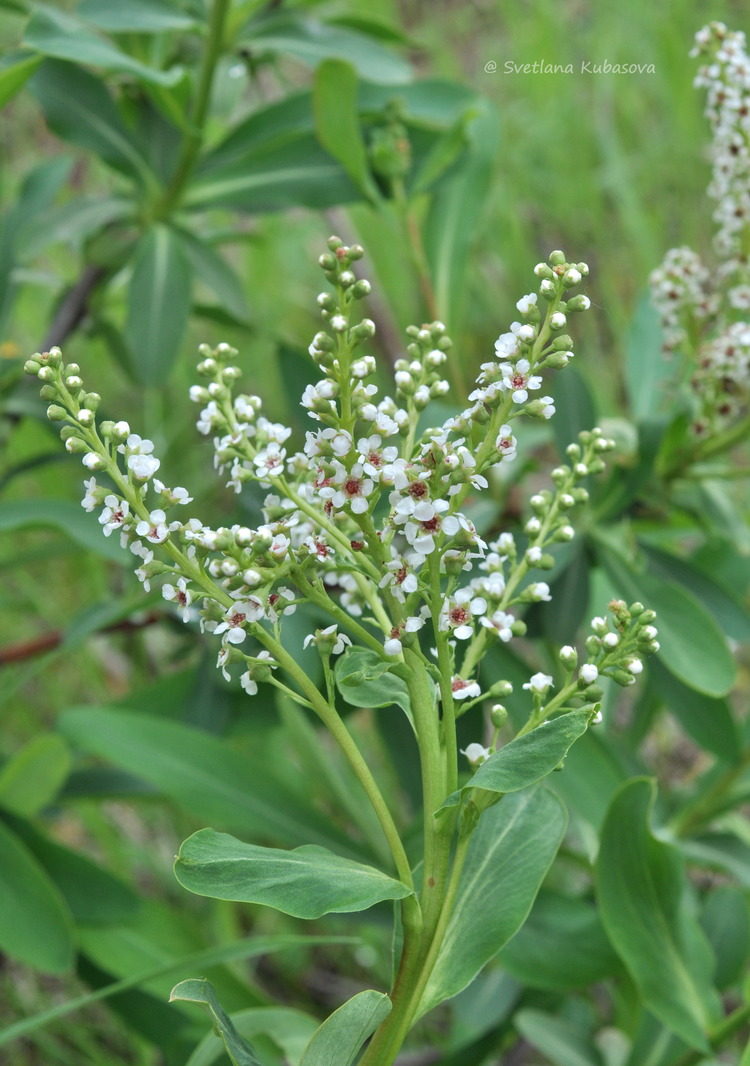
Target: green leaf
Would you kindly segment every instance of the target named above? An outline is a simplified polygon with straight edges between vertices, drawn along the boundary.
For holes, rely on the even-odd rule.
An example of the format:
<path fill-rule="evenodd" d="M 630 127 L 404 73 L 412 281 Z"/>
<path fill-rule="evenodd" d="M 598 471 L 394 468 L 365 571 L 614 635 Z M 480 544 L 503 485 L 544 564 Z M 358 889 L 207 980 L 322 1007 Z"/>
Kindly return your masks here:
<path fill-rule="evenodd" d="M 465 278 L 471 250 L 478 232 L 493 172 L 498 139 L 497 116 L 487 101 L 477 98 L 475 114 L 466 127 L 469 146 L 465 160 L 435 189 L 425 228 L 425 246 L 431 267 L 438 311 L 447 323 L 449 330 L 455 330 L 459 321 L 465 289 Z"/>
<path fill-rule="evenodd" d="M 660 646 L 659 659 L 679 680 L 699 692 L 718 697 L 726 695 L 732 688 L 735 680 L 736 666 L 724 636 L 713 618 L 689 592 L 675 584 L 667 583 L 629 568 L 625 560 L 607 546 L 601 549 L 602 562 L 619 594 L 632 601 L 638 600 L 657 612 L 656 624 Z"/>
<path fill-rule="evenodd" d="M 213 966 L 230 960 L 257 957 L 288 948 L 308 947 L 315 944 L 352 943 L 350 938 L 296 936 L 277 935 L 268 937 L 255 937 L 234 942 L 219 948 L 204 949 L 177 959 L 172 958 L 166 962 L 120 980 L 19 1021 L 0 1030 L 0 1047 L 45 1026 L 50 1022 L 142 984 L 157 977 L 176 973 L 187 968 L 193 969 Z"/>
<path fill-rule="evenodd" d="M 325 848 L 307 845 L 288 851 L 247 844 L 228 835 L 205 829 L 192 835 L 182 844 L 175 865 L 176 879 L 189 891 L 214 898 L 267 905 L 295 917 L 313 919 L 327 913 L 345 913 L 364 910 L 383 900 L 402 899 L 412 893 L 407 886 L 376 869 L 339 856 Z"/>
<path fill-rule="evenodd" d="M 595 907 L 584 900 L 543 891 L 538 897 L 526 922 L 499 954 L 500 965 L 512 976 L 529 987 L 559 991 L 583 989 L 618 971 L 620 963 L 607 938 Z"/>
<path fill-rule="evenodd" d="M 728 701 L 707 696 L 684 685 L 657 661 L 649 665 L 657 699 L 669 709 L 689 735 L 708 751 L 727 761 L 733 761 L 739 757 L 741 746 L 739 730 Z"/>
<path fill-rule="evenodd" d="M 54 132 L 63 139 L 93 152 L 111 167 L 137 179 L 145 187 L 155 187 L 156 180 L 134 139 L 123 123 L 111 96 L 101 80 L 70 63 L 49 60 L 44 62 L 30 83 L 30 88 L 39 100 L 48 123 Z"/>
<path fill-rule="evenodd" d="M 105 708 L 80 708 L 64 711 L 58 722 L 58 729 L 82 749 L 102 757 L 148 782 L 199 818 L 264 840 L 270 839 L 294 845 L 305 839 L 357 853 L 344 834 L 331 827 L 330 819 L 316 813 L 309 800 L 309 788 L 305 785 L 296 794 L 282 785 L 262 752 L 242 753 L 203 731 L 180 724 L 122 710 L 109 711 Z"/>
<path fill-rule="evenodd" d="M 473 116 L 473 112 L 470 107 L 442 134 L 436 138 L 426 153 L 409 185 L 410 196 L 415 196 L 427 190 L 439 180 L 451 166 L 455 164 L 467 146 L 466 126 Z"/>
<path fill-rule="evenodd" d="M 230 1018 L 219 1003 L 214 989 L 210 982 L 200 979 L 188 979 L 175 986 L 170 995 L 170 1002 L 178 1000 L 206 1005 L 212 1018 L 214 1030 L 220 1037 L 234 1066 L 263 1066 L 250 1046 L 237 1032 Z"/>
<path fill-rule="evenodd" d="M 84 22 L 62 11 L 37 3 L 24 35 L 23 44 L 47 56 L 83 65 L 90 65 L 110 71 L 130 73 L 145 81 L 170 86 L 182 77 L 182 70 L 160 71 L 143 64 L 121 51 L 109 41 L 93 32 Z"/>
<path fill-rule="evenodd" d="M 536 783 L 556 769 L 576 740 L 585 733 L 591 720 L 592 712 L 591 708 L 573 711 L 543 724 L 532 731 L 506 744 L 486 760 L 460 791 L 454 793 L 446 799 L 440 810 L 458 805 L 472 788 L 502 794 L 516 792 Z"/>
<path fill-rule="evenodd" d="M 36 815 L 54 799 L 69 773 L 71 766 L 71 759 L 68 745 L 60 736 L 52 734 L 38 736 L 27 744 L 4 764 L 0 772 L 0 806 L 15 814 L 30 817 Z"/>
<path fill-rule="evenodd" d="M 750 613 L 740 597 L 734 593 L 731 586 L 723 587 L 713 574 L 702 571 L 692 560 L 684 559 L 640 541 L 649 564 L 649 570 L 658 577 L 681 585 L 696 597 L 730 638 L 741 643 L 750 642 Z"/>
<path fill-rule="evenodd" d="M 570 366 L 562 372 L 556 373 L 553 378 L 553 392 L 556 408 L 556 416 L 552 421 L 553 437 L 562 462 L 568 462 L 565 449 L 573 442 L 576 442 L 580 431 L 589 430 L 596 424 L 597 418 L 594 398 L 586 381 L 575 366 Z"/>
<path fill-rule="evenodd" d="M 318 1027 L 317 1019 L 299 1010 L 283 1007 L 256 1007 L 232 1013 L 231 1020 L 239 1035 L 246 1038 L 262 1035 L 270 1037 L 274 1044 L 278 1045 L 288 1061 L 293 1064 L 298 1063 L 312 1036 Z M 223 1055 L 224 1047 L 222 1040 L 213 1033 L 208 1033 L 193 1052 L 184 1066 L 212 1066 Z"/>
<path fill-rule="evenodd" d="M 56 528 L 82 547 L 108 559 L 122 563 L 127 558 L 117 542 L 102 535 L 101 526 L 93 516 L 82 510 L 81 506 L 65 500 L 20 500 L 4 502 L 0 512 L 0 533 L 39 527 L 49 527 Z M 82 479 L 85 472 L 82 468 Z"/>
<path fill-rule="evenodd" d="M 360 199 L 357 188 L 343 169 L 320 145 L 312 133 L 303 132 L 278 143 L 272 140 L 242 158 L 224 166 L 198 170 L 185 195 L 185 207 L 200 208 L 218 206 L 229 207 L 253 213 L 273 211 L 300 206 L 319 209 Z"/>
<path fill-rule="evenodd" d="M 5 56 L 0 61 L 0 108 L 4 106 L 26 83 L 36 70 L 42 61 L 42 57 L 27 51 L 18 51 Z"/>
<path fill-rule="evenodd" d="M 8 823 L 58 888 L 77 924 L 97 926 L 127 920 L 138 910 L 140 902 L 135 892 L 97 863 L 43 835 L 30 822 L 11 817 Z"/>
<path fill-rule="evenodd" d="M 709 1045 L 706 1036 L 720 1009 L 708 975 L 712 972 L 711 951 L 698 924 L 687 909 L 684 863 L 678 849 L 653 837 L 649 823 L 656 790 L 652 781 L 640 778 L 625 783 L 613 798 L 604 824 L 596 870 L 597 892 L 602 920 L 609 937 L 629 971 L 650 1011 L 691 1047 L 708 1053 Z"/>
<path fill-rule="evenodd" d="M 81 18 L 110 33 L 156 33 L 187 30 L 196 25 L 196 20 L 166 0 L 129 0 L 124 4 L 114 4 L 109 0 L 82 0 L 75 12 Z"/>
<path fill-rule="evenodd" d="M 4 823 L 0 824 L 0 948 L 16 959 L 43 972 L 58 973 L 69 970 L 73 963 L 72 918 L 60 894 L 36 860 L 13 832 Z"/>
<path fill-rule="evenodd" d="M 117 220 L 125 219 L 134 210 L 131 202 L 121 197 L 85 197 L 81 196 L 64 204 L 53 206 L 37 215 L 25 230 L 22 252 L 25 259 L 32 259 L 49 246 L 61 242 L 69 242 L 79 247 L 85 238 L 94 232 Z"/>
<path fill-rule="evenodd" d="M 680 849 L 692 863 L 701 867 L 724 872 L 735 878 L 746 890 L 750 890 L 750 846 L 731 832 L 712 832 L 680 840 Z"/>
<path fill-rule="evenodd" d="M 161 385 L 165 382 L 178 356 L 190 308 L 191 284 L 191 271 L 180 242 L 172 229 L 165 225 L 158 224 L 150 227 L 138 242 L 128 296 L 128 311 L 125 332 L 126 339 L 132 354 L 135 371 L 141 383 L 147 386 Z"/>
<path fill-rule="evenodd" d="M 626 342 L 625 378 L 632 414 L 637 420 L 655 414 L 664 403 L 666 383 L 674 376 L 675 367 L 664 354 L 663 338 L 658 315 L 651 302 L 650 293 L 646 290 L 639 300 Z"/>
<path fill-rule="evenodd" d="M 291 15 L 282 14 L 263 18 L 249 26 L 249 36 L 238 43 L 251 49 L 254 55 L 282 54 L 289 55 L 312 68 L 328 58 L 340 59 L 352 64 L 361 77 L 373 82 L 390 85 L 411 81 L 412 74 L 408 63 L 369 36 L 344 27 Z"/>
<path fill-rule="evenodd" d="M 174 228 L 174 232 L 177 237 L 197 279 L 207 286 L 218 298 L 223 308 L 241 322 L 248 322 L 248 307 L 245 289 L 241 280 L 223 257 L 205 240 L 187 230 Z"/>
<path fill-rule="evenodd" d="M 747 964 L 750 953 L 750 916 L 745 894 L 734 885 L 724 884 L 712 889 L 706 899 L 699 920 L 715 954 L 717 963 L 713 982 L 723 991 L 742 978 L 747 971 Z"/>
<path fill-rule="evenodd" d="M 605 1066 L 601 1054 L 585 1032 L 583 1033 L 569 1021 L 537 1010 L 525 1009 L 514 1014 L 514 1024 L 522 1035 L 548 1059 L 557 1066 Z"/>
<path fill-rule="evenodd" d="M 458 993 L 470 983 L 482 968 L 519 929 L 528 915 L 542 881 L 556 854 L 564 833 L 567 819 L 562 803 L 544 787 L 508 795 L 482 815 L 477 828 L 472 836 L 452 915 L 447 927 L 436 964 L 425 990 L 419 1010 L 420 1016 Z"/>
<path fill-rule="evenodd" d="M 321 144 L 342 166 L 355 183 L 365 198 L 376 204 L 381 197 L 370 173 L 367 154 L 357 110 L 357 77 L 355 69 L 349 62 L 338 59 L 327 59 L 319 67 L 316 73 L 313 94 L 313 105 L 316 132 Z"/>
<path fill-rule="evenodd" d="M 302 1057 L 299 1066 L 330 1066 L 334 1063 L 338 1066 L 352 1066 L 360 1049 L 366 1040 L 385 1019 L 391 1011 L 391 1001 L 387 995 L 371 990 L 365 990 L 352 997 L 323 1022 L 313 1036 Z"/>
<path fill-rule="evenodd" d="M 404 710 L 412 723 L 411 706 L 409 694 L 405 682 L 391 671 L 389 663 L 381 658 L 373 651 L 359 647 L 351 647 L 337 660 L 334 672 L 336 683 L 342 696 L 351 707 L 378 708 L 398 705 Z"/>

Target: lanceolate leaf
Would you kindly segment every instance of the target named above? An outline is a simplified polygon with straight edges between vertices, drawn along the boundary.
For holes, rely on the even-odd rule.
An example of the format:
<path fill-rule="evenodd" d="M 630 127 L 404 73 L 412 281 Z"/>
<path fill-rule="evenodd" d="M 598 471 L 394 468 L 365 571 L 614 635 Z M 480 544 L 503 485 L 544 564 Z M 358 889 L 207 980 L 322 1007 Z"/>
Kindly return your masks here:
<path fill-rule="evenodd" d="M 683 861 L 677 849 L 653 837 L 648 823 L 656 789 L 651 781 L 642 778 L 629 781 L 614 796 L 603 828 L 597 867 L 597 891 L 603 924 L 611 940 L 638 987 L 651 1012 L 691 1047 L 708 1052 L 706 1033 L 717 1017 L 718 1001 L 709 979 L 713 969 L 710 949 L 696 920 L 686 909 L 686 885 Z"/>
<path fill-rule="evenodd" d="M 475 117 L 465 125 L 469 145 L 465 159 L 435 190 L 426 225 L 425 241 L 431 268 L 438 310 L 453 331 L 457 328 L 465 287 L 464 280 L 470 252 L 477 233 L 491 178 L 498 138 L 497 118 L 489 104 L 478 99 Z"/>
<path fill-rule="evenodd" d="M 231 1021 L 241 1037 L 251 1040 L 260 1035 L 270 1038 L 280 1049 L 291 1066 L 295 1066 L 318 1027 L 317 1019 L 297 1009 L 285 1007 L 255 1007 L 231 1013 Z M 214 1031 L 206 1035 L 186 1061 L 184 1066 L 211 1066 L 219 1060 L 223 1061 L 224 1043 Z"/>
<path fill-rule="evenodd" d="M 175 5 L 164 0 L 127 0 L 127 4 L 114 4 L 109 0 L 83 0 L 77 8 L 77 15 L 109 33 L 159 33 L 165 31 L 187 30 L 195 25 L 195 20 Z"/>
<path fill-rule="evenodd" d="M 175 986 L 170 996 L 170 1001 L 179 1000 L 206 1005 L 212 1018 L 215 1032 L 220 1036 L 234 1066 L 263 1066 L 251 1047 L 237 1032 L 230 1018 L 219 1003 L 214 989 L 210 982 L 202 979 L 188 979 Z"/>
<path fill-rule="evenodd" d="M 459 992 L 469 984 L 484 966 L 517 931 L 527 917 L 543 879 L 556 854 L 565 830 L 567 820 L 563 804 L 545 788 L 511 794 L 484 813 L 473 835 L 453 911 L 434 970 L 427 985 L 419 1011 L 421 1015 Z"/>
<path fill-rule="evenodd" d="M 162 384 L 166 379 L 178 354 L 190 309 L 191 271 L 179 240 L 175 233 L 165 225 L 151 226 L 138 243 L 129 291 L 126 336 L 138 378 L 145 385 L 152 386 Z"/>
<path fill-rule="evenodd" d="M 353 180 L 364 196 L 375 203 L 380 198 L 369 169 L 368 160 L 357 111 L 357 79 L 356 72 L 351 64 L 339 59 L 327 59 L 318 69 L 315 80 L 313 103 L 317 135 L 324 148 L 338 161 Z"/>
<path fill-rule="evenodd" d="M 28 965 L 48 973 L 58 973 L 69 969 L 73 962 L 72 921 L 70 913 L 58 891 L 42 868 L 14 833 L 0 822 L 0 948 L 9 955 Z"/>
<path fill-rule="evenodd" d="M 461 790 L 449 796 L 441 809 L 457 805 L 470 789 L 479 789 L 502 794 L 521 790 L 539 781 L 553 771 L 561 762 L 574 742 L 586 732 L 592 716 L 591 709 L 581 709 L 561 716 L 544 724 L 504 746 L 488 758 Z"/>
<path fill-rule="evenodd" d="M 128 72 L 134 74 L 144 81 L 151 81 L 164 85 L 173 85 L 181 76 L 181 70 L 160 71 L 139 62 L 96 33 L 82 21 L 68 14 L 37 3 L 34 12 L 26 29 L 23 43 L 43 54 L 54 58 L 115 71 Z"/>
<path fill-rule="evenodd" d="M 4 106 L 24 85 L 34 72 L 42 61 L 42 57 L 28 51 L 21 51 L 5 57 L 0 62 L 0 107 Z"/>
<path fill-rule="evenodd" d="M 123 123 L 112 99 L 101 80 L 70 63 L 48 59 L 33 77 L 30 87 L 39 99 L 49 126 L 63 139 L 92 151 L 110 166 L 135 178 L 145 185 L 154 185 L 155 179 L 133 138 Z"/>
<path fill-rule="evenodd" d="M 366 990 L 359 993 L 344 1004 L 325 1020 L 313 1036 L 302 1057 L 299 1066 L 330 1066 L 334 1063 L 338 1066 L 351 1066 L 364 1042 L 391 1012 L 391 1001 L 387 995 L 371 990 Z"/>
<path fill-rule="evenodd" d="M 262 839 L 271 839 L 294 845 L 305 839 L 332 846 L 342 853 L 347 847 L 347 838 L 313 808 L 306 790 L 295 795 L 281 784 L 261 752 L 254 756 L 244 753 L 201 730 L 148 715 L 103 708 L 77 708 L 64 712 L 58 722 L 59 729 L 83 750 L 105 758 L 111 763 L 136 775 L 201 819 Z"/>
<path fill-rule="evenodd" d="M 68 745 L 60 736 L 53 734 L 42 734 L 37 736 L 6 762 L 0 771 L 0 807 L 22 816 L 33 816 L 53 800 L 70 771 L 71 761 Z"/>
<path fill-rule="evenodd" d="M 341 913 L 364 910 L 381 901 L 405 898 L 411 892 L 407 886 L 376 869 L 341 857 L 324 848 L 308 845 L 289 851 L 246 844 L 226 834 L 204 829 L 193 835 L 181 846 L 175 866 L 176 879 L 189 891 L 214 898 L 263 904 L 296 917 L 311 919 L 330 912 Z"/>

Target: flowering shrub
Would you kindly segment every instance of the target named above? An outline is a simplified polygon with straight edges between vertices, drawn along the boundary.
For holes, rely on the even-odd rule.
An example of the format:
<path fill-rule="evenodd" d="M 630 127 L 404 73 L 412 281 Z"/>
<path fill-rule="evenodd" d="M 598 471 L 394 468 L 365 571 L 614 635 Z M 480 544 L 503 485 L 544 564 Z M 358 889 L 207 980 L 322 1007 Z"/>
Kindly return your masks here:
<path fill-rule="evenodd" d="M 175 870 L 182 885 L 205 896 L 265 903 L 299 918 L 366 908 L 381 900 L 399 900 L 403 937 L 392 994 L 360 993 L 314 1035 L 302 1062 L 323 1062 L 315 1041 L 350 1040 L 350 1059 L 374 1030 L 362 1063 L 391 1064 L 416 1018 L 461 990 L 521 925 L 561 839 L 564 823 L 558 800 L 536 785 L 559 765 L 576 739 L 599 720 L 603 678 L 630 686 L 642 669 L 642 656 L 658 650 L 653 610 L 613 600 L 608 617 L 594 617 L 582 660 L 572 644 L 560 649 L 554 674 L 538 669 L 522 687 L 528 691 L 527 719 L 511 732 L 503 703 L 492 704 L 490 744 L 476 740 L 461 751 L 473 776 L 459 766 L 455 721 L 478 702 L 507 698 L 514 686 L 502 676 L 483 680 L 478 669 L 488 645 L 524 636 L 523 606 L 550 600 L 549 585 L 534 574 L 554 567 L 553 547 L 575 537 L 570 515 L 589 498 L 583 482 L 605 469 L 603 457 L 614 445 L 595 427 L 567 449 L 570 462 L 551 471 L 551 487 L 533 494 L 522 541 L 507 532 L 486 543 L 465 508 L 516 455 L 515 420 L 522 415 L 548 420 L 554 413 L 553 399 L 541 394 L 545 368 L 563 369 L 573 356 L 567 317 L 589 308 L 587 296 L 573 293 L 589 270 L 556 252 L 535 268 L 539 288 L 518 301 L 519 320 L 497 339 L 494 357 L 483 364 L 465 410 L 431 427 L 429 403 L 449 391 L 441 372 L 452 347 L 442 322 L 409 329 L 408 357 L 395 362 L 394 395 L 378 395 L 375 359 L 365 351 L 375 325 L 355 312 L 371 286 L 353 270 L 363 251 L 334 237 L 319 262 L 332 289 L 317 297 L 325 326 L 308 349 L 322 377 L 306 389 L 301 401 L 314 425 L 298 452 L 290 447 L 291 429 L 266 418 L 259 396 L 234 394 L 240 373 L 233 348 L 203 349 L 190 399 L 202 406 L 197 428 L 213 439 L 215 467 L 237 493 L 250 481 L 266 490 L 261 526 L 214 527 L 179 514 L 193 501 L 185 488 L 165 486 L 153 446 L 123 422 L 96 422 L 99 395 L 85 391 L 78 365 L 65 364 L 59 349 L 35 355 L 25 369 L 38 377 L 68 452 L 79 454 L 88 472 L 83 507 L 97 511 L 105 537 L 115 532 L 138 560 L 136 574 L 147 590 L 155 579 L 186 622 L 199 610 L 201 628 L 220 640 L 217 663 L 228 679 L 234 670 L 249 697 L 265 682 L 317 715 L 334 736 L 367 795 L 390 849 L 391 870 L 376 870 L 315 847 L 288 852 L 251 846 L 206 829 L 184 842 Z M 372 771 L 337 710 L 337 697 L 361 706 L 393 703 L 396 685 L 414 731 L 421 761 L 424 813 L 421 882 Z M 501 914 L 509 892 L 518 898 L 493 935 L 477 937 L 466 879 L 488 841 L 479 828 L 492 817 L 491 845 L 509 868 L 489 894 Z M 331 620 L 303 640 L 317 649 L 323 668 L 323 690 L 308 677 L 284 637 L 284 620 L 307 600 Z"/>

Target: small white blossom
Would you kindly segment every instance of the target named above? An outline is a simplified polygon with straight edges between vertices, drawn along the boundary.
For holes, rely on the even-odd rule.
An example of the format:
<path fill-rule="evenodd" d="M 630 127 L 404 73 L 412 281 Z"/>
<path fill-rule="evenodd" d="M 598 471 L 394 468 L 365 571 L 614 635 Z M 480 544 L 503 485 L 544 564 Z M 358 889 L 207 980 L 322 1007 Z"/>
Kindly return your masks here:
<path fill-rule="evenodd" d="M 465 755 L 472 766 L 478 766 L 487 760 L 492 753 L 490 749 L 485 747 L 478 743 L 470 743 L 466 749 L 461 749 L 461 754 Z"/>
<path fill-rule="evenodd" d="M 539 672 L 532 676 L 529 682 L 524 684 L 523 688 L 530 691 L 543 694 L 553 685 L 553 677 L 542 672 Z"/>

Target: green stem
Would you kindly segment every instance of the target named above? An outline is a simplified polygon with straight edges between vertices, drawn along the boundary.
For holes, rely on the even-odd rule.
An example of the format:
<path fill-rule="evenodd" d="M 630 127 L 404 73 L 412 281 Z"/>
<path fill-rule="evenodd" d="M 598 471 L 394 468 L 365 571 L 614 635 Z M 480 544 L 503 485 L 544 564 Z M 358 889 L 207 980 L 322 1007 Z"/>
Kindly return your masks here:
<path fill-rule="evenodd" d="M 221 54 L 227 17 L 232 0 L 213 0 L 209 17 L 208 33 L 199 74 L 198 84 L 190 115 L 190 130 L 184 135 L 174 173 L 161 198 L 155 206 L 153 213 L 154 219 L 162 219 L 170 215 L 178 203 L 199 156 L 204 140 L 204 129 L 208 112 L 216 67 Z"/>

